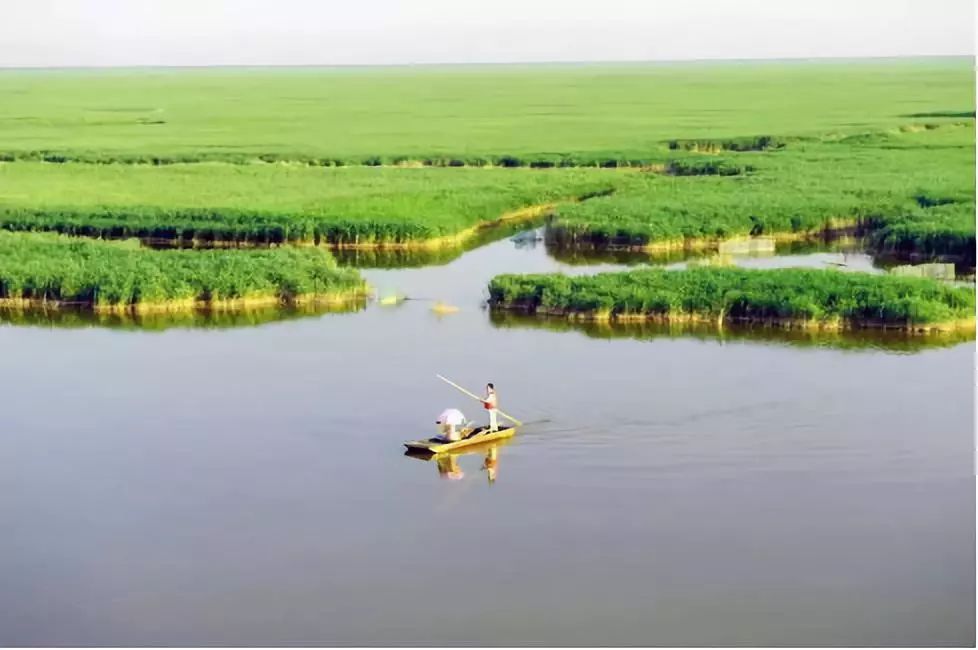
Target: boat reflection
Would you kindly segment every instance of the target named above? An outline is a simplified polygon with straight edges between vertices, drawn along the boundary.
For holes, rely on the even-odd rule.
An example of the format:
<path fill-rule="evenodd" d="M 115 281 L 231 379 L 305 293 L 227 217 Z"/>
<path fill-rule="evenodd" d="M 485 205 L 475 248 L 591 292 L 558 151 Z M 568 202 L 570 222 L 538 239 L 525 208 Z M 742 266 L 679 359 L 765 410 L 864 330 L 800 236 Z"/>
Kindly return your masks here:
<path fill-rule="evenodd" d="M 407 450 L 404 455 L 413 458 L 424 461 L 434 461 L 439 477 L 448 480 L 460 480 L 465 477 L 465 473 L 460 464 L 460 458 L 464 456 L 482 456 L 482 463 L 478 471 L 484 471 L 490 486 L 496 482 L 498 474 L 499 450 L 512 441 L 508 439 L 469 446 L 455 450 L 435 454 L 428 452 L 413 450 Z"/>

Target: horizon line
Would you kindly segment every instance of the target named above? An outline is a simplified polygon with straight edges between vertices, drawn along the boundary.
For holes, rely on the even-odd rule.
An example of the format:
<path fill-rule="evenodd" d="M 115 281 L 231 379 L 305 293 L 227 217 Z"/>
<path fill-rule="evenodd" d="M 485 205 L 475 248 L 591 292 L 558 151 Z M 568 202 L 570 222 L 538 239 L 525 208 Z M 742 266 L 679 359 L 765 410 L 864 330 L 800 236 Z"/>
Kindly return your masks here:
<path fill-rule="evenodd" d="M 975 59 L 975 53 L 958 54 L 916 54 L 856 56 L 793 56 L 760 58 L 744 57 L 722 57 L 655 59 L 614 59 L 514 61 L 429 62 L 379 63 L 239 63 L 163 64 L 126 64 L 8 65 L 0 64 L 0 70 L 102 70 L 125 69 L 195 69 L 228 68 L 238 69 L 255 68 L 397 68 L 488 66 L 557 66 L 622 64 L 627 65 L 692 63 L 752 63 L 856 61 L 907 60 L 920 59 Z"/>

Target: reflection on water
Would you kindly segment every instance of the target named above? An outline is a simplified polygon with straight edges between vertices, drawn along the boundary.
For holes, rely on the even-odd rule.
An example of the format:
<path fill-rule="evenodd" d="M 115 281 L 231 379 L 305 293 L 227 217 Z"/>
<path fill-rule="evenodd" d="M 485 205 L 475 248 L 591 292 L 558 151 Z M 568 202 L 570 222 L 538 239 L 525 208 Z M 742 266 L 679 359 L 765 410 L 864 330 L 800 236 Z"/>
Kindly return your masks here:
<path fill-rule="evenodd" d="M 512 439 L 502 440 L 484 443 L 436 454 L 414 450 L 405 451 L 405 456 L 424 461 L 434 461 L 439 478 L 450 480 L 461 480 L 466 478 L 466 473 L 460 462 L 463 457 L 472 457 L 481 459 L 481 464 L 478 468 L 478 472 L 484 472 L 489 485 L 493 485 L 497 481 L 500 449 L 511 443 Z"/>
<path fill-rule="evenodd" d="M 503 240 L 464 254 L 445 267 L 362 271 L 377 290 L 445 301 L 461 309 L 439 320 L 422 301 L 228 331 L 178 327 L 152 333 L 91 328 L 0 327 L 0 392 L 5 398 L 0 499 L 0 642 L 2 646 L 542 646 L 974 646 L 973 344 L 898 354 L 754 343 L 725 344 L 717 334 L 603 339 L 527 326 L 500 327 L 479 307 L 489 278 L 504 271 L 586 273 L 623 266 L 571 266 L 548 257 L 545 248 Z M 430 428 L 432 409 L 459 397 L 436 373 L 473 387 L 493 380 L 505 395 L 505 409 L 526 422 L 508 447 L 446 459 L 440 471 L 464 473 L 460 480 L 441 479 L 438 462 L 403 458 L 403 442 Z"/>
<path fill-rule="evenodd" d="M 782 268 L 791 267 L 822 268 L 877 273 L 882 273 L 901 265 L 945 261 L 940 257 L 913 256 L 888 253 L 871 252 L 868 238 L 845 233 L 820 235 L 801 240 L 776 242 L 773 250 L 740 251 L 733 255 L 719 253 L 715 250 L 685 250 L 681 249 L 644 251 L 619 248 L 564 247 L 555 240 L 546 238 L 547 252 L 557 261 L 572 266 L 586 266 L 598 264 L 613 264 L 627 266 L 649 264 L 678 269 L 696 262 L 709 265 L 731 265 L 749 268 Z M 949 260 L 955 264 L 955 273 L 959 280 L 974 280 L 975 268 L 966 262 Z"/>
<path fill-rule="evenodd" d="M 358 268 L 381 268 L 385 269 L 410 268 L 445 265 L 462 255 L 467 249 L 460 247 L 442 247 L 430 250 L 416 249 L 339 249 L 331 251 L 340 265 Z"/>
<path fill-rule="evenodd" d="M 560 332 L 579 332 L 591 338 L 604 339 L 622 338 L 644 340 L 686 337 L 704 340 L 769 342 L 801 347 L 827 347 L 855 350 L 884 350 L 894 352 L 916 352 L 927 349 L 950 347 L 975 339 L 975 332 L 968 330 L 936 333 L 920 336 L 897 330 L 861 329 L 841 331 L 780 327 L 771 325 L 726 323 L 721 327 L 711 323 L 677 323 L 643 322 L 614 323 L 606 321 L 573 321 L 566 318 L 528 315 L 511 312 L 492 311 L 490 315 L 491 324 L 501 328 L 532 328 Z"/>
<path fill-rule="evenodd" d="M 709 257 L 714 253 L 707 251 L 687 251 L 679 249 L 675 250 L 653 251 L 648 252 L 623 249 L 609 249 L 571 248 L 560 246 L 552 241 L 546 241 L 546 249 L 549 255 L 561 263 L 573 266 L 589 266 L 597 264 L 611 264 L 629 266 L 648 264 L 661 265 L 682 262 L 693 259 L 700 259 Z"/>
<path fill-rule="evenodd" d="M 549 253 L 557 259 L 568 264 L 592 264 L 596 262 L 607 262 L 627 264 L 667 264 L 712 257 L 720 253 L 733 253 L 737 257 L 770 257 L 774 255 L 795 255 L 819 252 L 862 252 L 868 249 L 868 242 L 865 238 L 843 233 L 814 236 L 802 240 L 787 242 L 764 237 L 748 238 L 731 238 L 716 246 L 698 250 L 678 248 L 665 250 L 646 250 L 609 246 L 593 247 L 586 244 L 577 243 L 573 246 L 567 246 L 557 238 L 548 235 L 549 231 L 540 229 Z"/>
<path fill-rule="evenodd" d="M 849 235 L 816 237 L 802 241 L 778 243 L 774 251 L 749 247 L 745 254 L 718 254 L 714 251 L 677 250 L 648 252 L 607 249 L 564 248 L 548 235 L 542 219 L 537 227 L 528 230 L 525 223 L 506 224 L 485 229 L 463 246 L 430 249 L 393 249 L 337 250 L 333 252 L 341 264 L 361 268 L 368 281 L 387 299 L 371 305 L 370 309 L 390 309 L 409 301 L 443 301 L 467 309 L 484 302 L 487 283 L 494 275 L 504 273 L 563 273 L 575 275 L 627 269 L 641 265 L 658 265 L 672 270 L 698 266 L 736 266 L 744 268 L 815 268 L 874 273 L 883 273 L 903 260 L 880 258 L 865 252 L 866 240 Z M 838 333 L 759 327 L 745 328 L 725 327 L 722 331 L 708 325 L 674 326 L 647 324 L 609 327 L 595 324 L 572 325 L 561 320 L 520 319 L 510 314 L 492 316 L 493 325 L 568 329 L 572 327 L 593 336 L 622 336 L 643 338 L 671 336 L 730 339 L 737 337 L 782 342 L 794 345 L 825 345 L 846 348 L 875 348 L 912 351 L 928 347 L 948 345 L 973 338 L 968 332 L 945 336 L 912 337 L 898 332 L 852 331 Z M 366 307 L 365 302 L 346 306 L 269 307 L 244 311 L 199 311 L 145 314 L 96 314 L 83 310 L 0 310 L 0 323 L 53 327 L 97 327 L 160 330 L 177 327 L 222 328 L 255 326 L 276 321 L 319 316 L 332 312 L 360 311 Z"/>
<path fill-rule="evenodd" d="M 21 326 L 75 328 L 101 327 L 105 328 L 156 331 L 179 328 L 225 329 L 258 326 L 273 322 L 316 317 L 333 313 L 353 313 L 365 308 L 366 302 L 361 300 L 343 304 L 324 304 L 269 306 L 245 309 L 223 310 L 200 309 L 168 312 L 130 313 L 102 313 L 80 308 L 60 308 L 43 310 L 0 307 L 0 323 Z"/>
<path fill-rule="evenodd" d="M 551 239 L 547 239 L 547 251 L 556 260 L 572 266 L 586 266 L 598 263 L 630 266 L 643 264 L 660 265 L 678 269 L 695 262 L 710 265 L 729 265 L 760 268 L 780 268 L 790 266 L 800 266 L 812 268 L 846 268 L 859 271 L 878 272 L 874 256 L 866 253 L 867 243 L 866 239 L 845 235 L 832 237 L 814 237 L 810 239 L 790 242 L 774 242 L 773 248 L 758 248 L 747 250 L 721 253 L 716 250 L 688 250 L 680 249 L 643 251 L 610 248 L 598 249 L 582 247 L 568 248 Z"/>
<path fill-rule="evenodd" d="M 838 237 L 826 236 L 817 238 L 779 244 L 777 248 L 777 255 L 809 255 L 818 253 L 835 252 L 840 253 L 840 260 L 844 262 L 849 258 L 859 255 L 870 259 L 873 267 L 882 270 L 889 270 L 898 266 L 936 262 L 954 263 L 956 276 L 963 279 L 973 278 L 975 271 L 973 261 L 963 260 L 954 256 L 926 255 L 896 252 L 870 251 L 869 238 L 856 236 L 842 236 Z"/>
<path fill-rule="evenodd" d="M 436 247 L 431 249 L 419 248 L 336 249 L 332 251 L 340 264 L 360 268 L 391 269 L 447 265 L 464 254 L 492 243 L 511 237 L 516 248 L 531 249 L 535 247 L 536 233 L 541 232 L 540 226 L 545 220 L 541 218 L 533 222 L 506 223 L 484 229 L 461 245 Z"/>

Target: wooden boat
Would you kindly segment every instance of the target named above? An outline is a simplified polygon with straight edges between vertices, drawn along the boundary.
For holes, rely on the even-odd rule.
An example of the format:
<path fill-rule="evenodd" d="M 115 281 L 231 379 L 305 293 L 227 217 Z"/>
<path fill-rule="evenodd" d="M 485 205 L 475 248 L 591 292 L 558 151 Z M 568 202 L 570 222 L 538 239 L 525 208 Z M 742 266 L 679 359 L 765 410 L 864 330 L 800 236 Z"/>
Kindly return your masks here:
<path fill-rule="evenodd" d="M 404 443 L 408 450 L 436 454 L 468 446 L 511 437 L 516 433 L 516 426 L 502 427 L 493 432 L 489 430 L 488 425 L 469 430 L 462 429 L 462 437 L 459 441 L 447 442 L 439 438 L 432 438 L 425 440 L 417 440 Z"/>
<path fill-rule="evenodd" d="M 405 456 L 425 461 L 429 461 L 443 457 L 458 457 L 470 455 L 485 455 L 491 450 L 497 450 L 501 449 L 514 441 L 510 438 L 492 440 L 485 442 L 471 444 L 437 453 L 426 450 L 419 449 L 407 448 L 404 453 Z"/>

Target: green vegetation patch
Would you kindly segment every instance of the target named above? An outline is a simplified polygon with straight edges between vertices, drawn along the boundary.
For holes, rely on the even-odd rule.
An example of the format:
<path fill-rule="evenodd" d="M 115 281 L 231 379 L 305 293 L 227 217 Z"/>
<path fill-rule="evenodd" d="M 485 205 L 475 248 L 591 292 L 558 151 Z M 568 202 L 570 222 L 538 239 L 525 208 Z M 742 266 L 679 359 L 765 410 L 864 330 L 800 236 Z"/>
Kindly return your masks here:
<path fill-rule="evenodd" d="M 884 251 L 974 259 L 974 78 L 970 58 L 927 59 L 828 63 L 561 65 L 272 70 L 0 71 L 0 227 L 12 230 L 49 230 L 87 236 L 251 243 L 308 242 L 354 245 L 398 244 L 451 237 L 526 206 L 559 202 L 555 233 L 565 242 L 629 246 L 754 234 L 801 233 L 848 221 L 870 227 L 874 245 Z"/>
<path fill-rule="evenodd" d="M 0 228 L 11 230 L 45 230 L 84 236 L 238 243 L 323 242 L 344 245 L 402 244 L 451 237 L 526 206 L 557 203 L 551 238 L 559 244 L 642 247 L 664 242 L 817 231 L 843 223 L 870 228 L 875 249 L 893 253 L 954 256 L 974 263 L 974 125 L 970 124 L 920 130 L 881 132 L 855 143 L 846 138 L 799 141 L 783 151 L 726 153 L 721 156 L 685 152 L 647 169 L 475 169 L 321 168 L 293 165 L 180 164 L 162 167 L 28 163 L 0 164 Z"/>
<path fill-rule="evenodd" d="M 366 285 L 355 269 L 339 268 L 328 251 L 321 249 L 282 248 L 244 251 L 194 251 L 182 250 L 154 251 L 142 248 L 135 242 L 110 242 L 70 238 L 58 235 L 7 233 L 0 232 L 0 298 L 9 304 L 46 302 L 79 304 L 96 308 L 191 306 L 195 303 L 217 304 L 256 301 L 292 303 L 308 300 L 351 300 L 365 294 Z"/>
<path fill-rule="evenodd" d="M 721 239 L 738 236 L 813 232 L 849 223 L 870 229 L 874 247 L 885 252 L 954 256 L 975 263 L 974 123 L 919 130 L 896 130 L 876 133 L 856 141 L 830 138 L 800 141 L 781 152 L 726 154 L 735 163 L 750 169 L 751 174 L 724 177 L 671 178 L 648 174 L 631 176 L 618 185 L 614 194 L 586 202 L 559 206 L 552 236 L 557 243 L 642 247 L 662 242 L 682 242 L 699 239 Z"/>
<path fill-rule="evenodd" d="M 437 66 L 266 69 L 0 70 L 0 149 L 10 157 L 48 155 L 50 159 L 116 161 L 295 160 L 353 164 L 374 160 L 475 160 L 488 158 L 541 161 L 577 156 L 587 159 L 644 159 L 652 149 L 668 147 L 669 141 L 719 143 L 722 148 L 756 148 L 755 137 L 767 135 L 775 145 L 785 138 L 895 128 L 915 118 L 935 122 L 958 119 L 974 110 L 975 83 L 972 57 L 942 59 L 813 62 Z"/>
<path fill-rule="evenodd" d="M 0 227 L 10 230 L 53 231 L 75 235 L 121 238 L 130 237 L 235 242 L 325 241 L 334 244 L 409 242 L 454 235 L 525 206 L 610 192 L 619 176 L 614 170 L 403 169 L 369 168 L 326 169 L 284 165 L 238 166 L 217 163 L 150 167 L 72 164 L 14 163 L 0 166 Z"/>
<path fill-rule="evenodd" d="M 540 313 L 598 316 L 623 319 L 640 318 L 669 320 L 698 319 L 767 322 L 803 322 L 832 327 L 854 327 L 869 326 L 906 328 L 948 326 L 974 320 L 975 292 L 970 288 L 950 287 L 929 279 L 804 269 L 747 270 L 731 268 L 696 268 L 682 271 L 651 269 L 576 277 L 560 275 L 503 275 L 493 278 L 489 285 L 490 303 L 493 307 Z"/>
<path fill-rule="evenodd" d="M 155 305 L 300 302 L 309 297 L 334 298 L 363 292 L 363 280 L 321 249 L 276 247 L 258 250 L 153 251 L 103 239 L 140 238 L 182 244 L 326 243 L 360 248 L 472 243 L 487 235 L 486 225 L 528 223 L 553 213 L 552 238 L 558 243 L 639 247 L 751 235 L 803 234 L 845 224 L 865 228 L 875 249 L 900 255 L 951 256 L 975 264 L 974 62 L 961 58 L 832 63 L 490 66 L 404 68 L 235 70 L 0 71 L 0 230 L 47 231 L 102 239 L 75 240 L 47 233 L 0 233 L 0 297 L 6 304 L 73 303 L 109 310 Z M 693 269 L 680 272 L 647 271 L 582 278 L 500 276 L 492 282 L 495 306 L 627 317 L 737 319 L 913 327 L 972 319 L 975 293 L 920 279 L 792 270 Z M 354 263 L 383 265 L 386 257 L 357 254 Z"/>

